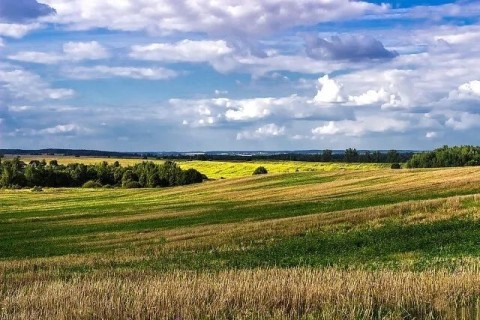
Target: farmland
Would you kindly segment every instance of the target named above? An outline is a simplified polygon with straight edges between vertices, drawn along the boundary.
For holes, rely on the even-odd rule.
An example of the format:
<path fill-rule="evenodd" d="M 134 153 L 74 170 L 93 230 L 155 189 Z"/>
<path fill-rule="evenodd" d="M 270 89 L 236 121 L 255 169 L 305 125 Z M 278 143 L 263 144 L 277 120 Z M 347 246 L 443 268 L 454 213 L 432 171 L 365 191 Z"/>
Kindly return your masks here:
<path fill-rule="evenodd" d="M 81 318 L 85 319 L 150 318 L 212 319 L 217 318 L 303 318 L 346 319 L 371 318 L 402 319 L 471 318 L 480 315 L 480 167 L 442 169 L 391 170 L 379 165 L 299 163 L 295 162 L 240 163 L 196 162 L 181 162 L 180 166 L 190 166 L 218 180 L 195 185 L 158 189 L 44 189 L 43 193 L 26 190 L 0 190 L 0 319 L 21 318 Z M 257 165 L 265 165 L 271 174 L 264 176 L 250 176 Z"/>
<path fill-rule="evenodd" d="M 350 163 L 327 163 L 311 162 L 289 161 L 202 161 L 194 160 L 190 161 L 184 160 L 174 160 L 183 169 L 195 168 L 212 179 L 229 178 L 236 178 L 248 176 L 259 166 L 264 165 L 268 167 L 270 173 L 278 174 L 284 173 L 322 171 L 345 170 L 363 170 L 389 167 L 384 164 Z M 104 161 L 111 164 L 117 161 L 123 166 L 134 165 L 143 161 L 152 161 L 159 164 L 165 161 L 152 159 L 145 160 L 137 158 L 104 158 L 82 157 L 81 158 L 65 156 L 28 156 L 21 159 L 27 163 L 33 160 L 40 160 L 44 159 L 48 162 L 52 160 L 58 160 L 58 163 L 66 165 L 72 163 L 96 164 Z M 11 156 L 6 158 L 13 158 Z"/>

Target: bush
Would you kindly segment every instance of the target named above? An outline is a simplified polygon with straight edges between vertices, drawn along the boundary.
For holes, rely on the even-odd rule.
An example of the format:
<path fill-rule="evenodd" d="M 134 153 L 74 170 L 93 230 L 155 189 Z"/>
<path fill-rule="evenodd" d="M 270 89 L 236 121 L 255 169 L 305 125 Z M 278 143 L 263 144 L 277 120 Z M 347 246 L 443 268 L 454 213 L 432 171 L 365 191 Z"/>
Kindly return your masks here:
<path fill-rule="evenodd" d="M 142 187 L 140 183 L 136 181 L 129 181 L 123 184 L 123 186 L 124 188 L 131 189 L 141 188 Z"/>
<path fill-rule="evenodd" d="M 201 183 L 204 179 L 203 180 L 203 175 L 198 171 L 194 169 L 189 169 L 184 173 L 185 177 L 185 182 L 186 184 Z"/>
<path fill-rule="evenodd" d="M 262 166 L 259 167 L 254 170 L 253 175 L 267 174 L 268 172 L 266 168 Z"/>
<path fill-rule="evenodd" d="M 401 169 L 401 165 L 398 163 L 394 163 L 391 165 L 391 169 Z"/>
<path fill-rule="evenodd" d="M 99 182 L 92 180 L 90 180 L 86 182 L 82 185 L 82 188 L 101 188 L 102 186 Z"/>

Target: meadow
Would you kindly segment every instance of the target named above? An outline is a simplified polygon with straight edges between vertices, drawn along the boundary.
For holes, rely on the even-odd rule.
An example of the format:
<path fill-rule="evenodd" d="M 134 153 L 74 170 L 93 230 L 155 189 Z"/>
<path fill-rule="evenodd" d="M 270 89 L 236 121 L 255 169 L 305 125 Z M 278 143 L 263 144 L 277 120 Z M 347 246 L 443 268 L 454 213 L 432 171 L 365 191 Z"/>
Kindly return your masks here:
<path fill-rule="evenodd" d="M 182 163 L 218 179 L 197 185 L 158 189 L 44 189 L 43 193 L 26 190 L 0 190 L 0 319 L 120 319 L 372 319 L 480 319 L 480 167 L 437 169 L 391 170 L 382 166 L 362 164 L 327 164 L 288 162 L 238 163 L 193 161 Z M 250 176 L 257 165 L 265 165 L 271 174 L 263 176 Z"/>

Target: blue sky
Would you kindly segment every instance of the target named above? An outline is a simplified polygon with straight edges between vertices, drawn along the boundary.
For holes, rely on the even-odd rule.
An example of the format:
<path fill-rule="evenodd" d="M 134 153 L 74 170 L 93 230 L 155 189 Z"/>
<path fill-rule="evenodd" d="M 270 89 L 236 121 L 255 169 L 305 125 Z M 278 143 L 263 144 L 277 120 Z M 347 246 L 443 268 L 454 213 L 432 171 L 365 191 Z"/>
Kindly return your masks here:
<path fill-rule="evenodd" d="M 54 147 L 133 151 L 251 150 L 340 149 L 351 147 L 366 149 L 428 149 L 447 144 L 480 144 L 480 1 L 431 1 L 259 0 L 237 5 L 238 1 L 189 0 L 136 0 L 102 1 L 67 0 L 0 0 L 0 148 L 39 148 Z"/>

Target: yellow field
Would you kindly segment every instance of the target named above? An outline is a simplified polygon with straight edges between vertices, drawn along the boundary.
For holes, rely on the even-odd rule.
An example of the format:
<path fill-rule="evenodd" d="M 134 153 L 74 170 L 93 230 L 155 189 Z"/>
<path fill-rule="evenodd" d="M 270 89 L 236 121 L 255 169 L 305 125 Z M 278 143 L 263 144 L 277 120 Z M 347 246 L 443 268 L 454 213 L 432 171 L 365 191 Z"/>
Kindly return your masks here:
<path fill-rule="evenodd" d="M 251 175 L 256 168 L 260 166 L 265 166 L 270 173 L 287 173 L 300 172 L 323 171 L 348 170 L 365 170 L 383 168 L 389 167 L 385 164 L 345 163 L 327 163 L 311 162 L 289 161 L 214 161 L 198 161 L 174 160 L 179 164 L 182 169 L 188 169 L 193 168 L 213 179 L 242 177 Z M 96 164 L 105 161 L 111 164 L 117 160 L 122 166 L 132 165 L 144 161 L 152 161 L 156 163 L 162 163 L 165 161 L 152 159 L 146 160 L 141 159 L 109 158 L 85 157 L 49 156 L 26 156 L 21 159 L 27 163 L 32 160 L 40 160 L 45 159 L 47 162 L 55 159 L 61 164 L 77 163 L 92 164 Z"/>

